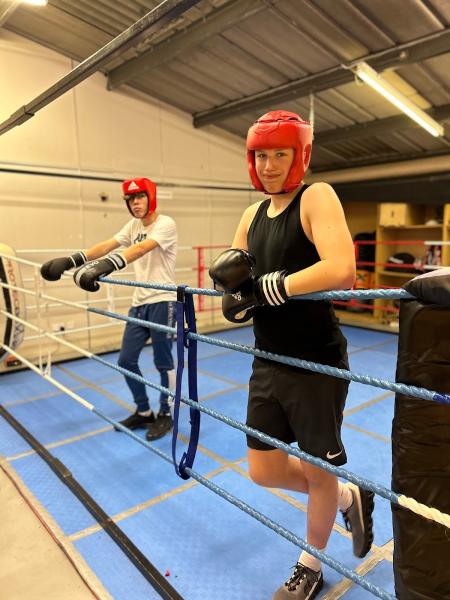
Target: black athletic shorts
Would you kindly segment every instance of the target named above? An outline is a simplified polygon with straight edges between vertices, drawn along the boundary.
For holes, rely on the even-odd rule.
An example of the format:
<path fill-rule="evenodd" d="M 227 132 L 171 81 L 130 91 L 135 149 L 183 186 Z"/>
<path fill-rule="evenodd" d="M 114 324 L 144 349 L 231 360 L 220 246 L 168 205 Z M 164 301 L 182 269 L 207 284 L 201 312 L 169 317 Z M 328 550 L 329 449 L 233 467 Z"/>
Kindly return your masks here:
<path fill-rule="evenodd" d="M 301 450 L 320 458 L 336 466 L 344 465 L 347 460 L 340 433 L 349 382 L 332 376 L 321 374 L 259 358 L 253 360 L 253 369 L 249 384 L 249 397 L 247 415 L 247 425 L 288 444 L 297 441 Z M 272 450 L 275 448 L 247 435 L 247 447 L 258 450 Z M 347 356 L 336 367 L 348 370 Z"/>

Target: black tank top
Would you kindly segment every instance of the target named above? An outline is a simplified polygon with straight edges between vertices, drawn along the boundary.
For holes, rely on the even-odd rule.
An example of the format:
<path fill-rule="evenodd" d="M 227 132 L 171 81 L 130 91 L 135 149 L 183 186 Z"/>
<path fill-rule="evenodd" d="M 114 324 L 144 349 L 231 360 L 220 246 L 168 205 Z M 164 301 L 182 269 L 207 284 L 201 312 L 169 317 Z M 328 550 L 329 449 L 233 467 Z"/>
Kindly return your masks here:
<path fill-rule="evenodd" d="M 346 354 L 346 341 L 340 330 L 331 302 L 325 301 L 289 300 L 281 307 L 260 307 L 255 310 L 253 321 L 257 348 L 268 351 L 332 365 L 336 365 Z M 258 276 L 274 271 L 286 269 L 289 275 L 310 266 L 321 260 L 315 246 L 307 238 L 300 221 L 300 206 L 302 194 L 308 186 L 304 185 L 284 211 L 272 219 L 267 216 L 270 199 L 263 201 L 259 207 L 248 231 L 248 250 L 256 258 L 256 272 Z"/>

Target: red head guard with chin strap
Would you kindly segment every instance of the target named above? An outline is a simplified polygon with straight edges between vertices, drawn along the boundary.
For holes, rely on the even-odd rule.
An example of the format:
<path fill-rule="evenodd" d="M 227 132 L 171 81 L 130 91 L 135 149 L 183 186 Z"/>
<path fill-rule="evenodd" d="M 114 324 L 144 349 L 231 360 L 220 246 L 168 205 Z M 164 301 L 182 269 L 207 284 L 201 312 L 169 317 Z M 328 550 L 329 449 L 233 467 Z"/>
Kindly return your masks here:
<path fill-rule="evenodd" d="M 311 154 L 313 132 L 310 123 L 302 120 L 298 114 L 283 110 L 277 110 L 266 113 L 261 117 L 250 127 L 247 137 L 247 158 L 249 172 L 253 186 L 258 190 L 267 193 L 257 174 L 255 164 L 255 150 L 264 149 L 293 148 L 295 153 L 292 164 L 281 193 L 289 193 L 299 186 L 309 165 Z"/>
<path fill-rule="evenodd" d="M 122 187 L 123 193 L 129 212 L 134 216 L 130 207 L 129 203 L 133 196 L 140 193 L 146 193 L 148 200 L 148 205 L 147 212 L 144 217 L 144 218 L 156 211 L 157 203 L 156 191 L 157 187 L 156 184 L 147 178 L 134 178 L 136 179 L 127 180 L 122 183 Z"/>

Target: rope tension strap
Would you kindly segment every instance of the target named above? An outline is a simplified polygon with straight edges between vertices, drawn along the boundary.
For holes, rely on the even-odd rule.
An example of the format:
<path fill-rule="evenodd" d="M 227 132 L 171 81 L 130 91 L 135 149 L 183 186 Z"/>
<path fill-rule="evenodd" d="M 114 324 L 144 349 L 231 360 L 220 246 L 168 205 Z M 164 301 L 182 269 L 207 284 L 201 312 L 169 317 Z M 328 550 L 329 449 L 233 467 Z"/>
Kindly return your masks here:
<path fill-rule="evenodd" d="M 191 476 L 186 472 L 186 468 L 192 469 L 197 449 L 200 429 L 200 411 L 190 407 L 190 436 L 187 450 L 183 454 L 179 464 L 177 461 L 176 450 L 181 392 L 184 366 L 185 348 L 188 352 L 188 380 L 189 398 L 198 403 L 197 374 L 197 341 L 189 338 L 187 334 L 196 333 L 196 324 L 194 304 L 192 294 L 186 293 L 186 285 L 179 285 L 177 289 L 176 318 L 177 323 L 177 361 L 176 388 L 174 401 L 172 447 L 172 457 L 177 475 L 186 480 Z"/>

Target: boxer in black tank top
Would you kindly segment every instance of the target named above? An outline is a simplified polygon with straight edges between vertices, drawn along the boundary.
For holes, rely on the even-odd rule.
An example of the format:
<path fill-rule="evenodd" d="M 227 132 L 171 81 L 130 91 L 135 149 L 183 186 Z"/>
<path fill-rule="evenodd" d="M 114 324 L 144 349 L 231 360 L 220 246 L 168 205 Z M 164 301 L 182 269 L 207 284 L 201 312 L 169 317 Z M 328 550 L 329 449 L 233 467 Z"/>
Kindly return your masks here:
<path fill-rule="evenodd" d="M 287 302 L 274 311 L 272 307 L 262 307 L 255 311 L 253 322 L 257 348 L 268 351 L 333 365 L 345 358 L 346 342 L 340 330 L 331 303 L 327 301 L 302 301 L 300 302 Z M 266 200 L 261 203 L 253 219 L 247 235 L 248 250 L 256 259 L 255 273 L 259 276 L 274 271 L 285 269 L 289 275 L 321 261 L 315 246 L 306 236 L 300 222 L 300 206 L 302 195 L 308 186 L 304 184 L 288 206 L 277 216 L 270 218 L 267 213 L 271 200 Z"/>
<path fill-rule="evenodd" d="M 289 444 L 295 441 L 308 453 L 322 458 L 338 466 L 346 463 L 346 454 L 340 436 L 342 418 L 348 387 L 347 381 L 289 366 L 255 357 L 249 388 L 249 398 L 247 424 Z M 260 306 L 253 311 L 253 325 L 257 349 L 348 369 L 345 339 L 341 332 L 331 303 L 326 301 L 291 300 L 279 306 Z M 286 206 L 274 216 L 269 215 L 272 199 L 265 200 L 259 204 L 248 228 L 247 237 L 247 248 L 255 260 L 255 275 L 259 277 L 272 271 L 285 270 L 288 276 L 308 268 L 320 262 L 320 257 L 315 246 L 307 237 L 301 222 L 301 199 L 309 186 L 303 185 L 290 201 L 283 200 Z M 250 449 L 267 451 L 274 448 L 248 435 L 247 442 Z"/>
<path fill-rule="evenodd" d="M 285 111 L 273 111 L 263 116 L 250 128 L 247 139 L 247 155 L 250 177 L 255 188 L 266 193 L 270 197 L 247 208 L 240 221 L 230 250 L 226 250 L 213 261 L 209 272 L 216 286 L 225 291 L 222 301 L 223 315 L 232 322 L 245 322 L 252 317 L 257 348 L 272 352 L 348 369 L 345 339 L 341 332 L 331 304 L 324 301 L 293 300 L 289 297 L 323 290 L 351 288 L 355 278 L 355 261 L 353 244 L 339 200 L 329 184 L 317 183 L 307 187 L 302 180 L 308 166 L 312 140 L 312 128 L 296 114 Z M 255 358 L 249 385 L 247 420 L 249 426 L 289 444 L 296 441 L 301 449 L 335 465 L 345 464 L 346 456 L 340 435 L 348 381 L 259 358 Z M 307 542 L 321 550 L 325 549 L 339 507 L 352 534 L 354 554 L 362 558 L 369 552 L 373 537 L 372 528 L 373 494 L 351 484 L 342 484 L 330 473 L 247 436 L 249 475 L 259 485 L 309 493 Z M 305 551 L 300 556 L 293 574 L 274 594 L 272 600 L 310 600 L 318 595 L 323 584 L 320 560 Z"/>

